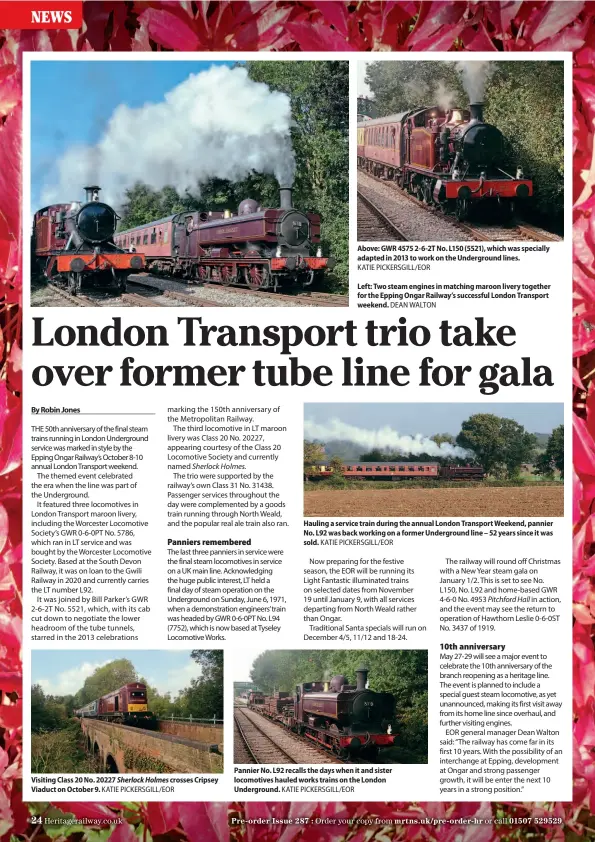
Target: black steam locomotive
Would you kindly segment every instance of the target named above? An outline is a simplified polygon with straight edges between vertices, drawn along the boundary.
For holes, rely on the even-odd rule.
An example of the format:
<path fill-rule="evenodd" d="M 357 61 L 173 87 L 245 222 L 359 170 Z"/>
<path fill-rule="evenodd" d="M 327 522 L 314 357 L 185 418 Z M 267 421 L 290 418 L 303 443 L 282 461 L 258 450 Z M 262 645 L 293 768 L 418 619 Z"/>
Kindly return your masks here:
<path fill-rule="evenodd" d="M 283 725 L 298 734 L 306 737 L 342 758 L 357 758 L 373 760 L 381 747 L 394 746 L 396 736 L 393 732 L 396 702 L 393 694 L 375 691 L 367 688 L 368 667 L 360 666 L 356 672 L 356 685 L 350 685 L 345 675 L 336 675 L 329 681 L 306 682 L 297 685 L 293 697 L 286 693 L 279 693 L 273 696 L 251 695 L 248 703 L 249 707 Z"/>
<path fill-rule="evenodd" d="M 51 205 L 41 209 L 34 216 L 32 239 L 32 268 L 37 274 L 50 280 L 66 279 L 69 293 L 77 296 L 84 282 L 115 287 L 121 292 L 125 292 L 128 275 L 143 268 L 145 264 L 143 254 L 130 254 L 117 246 L 114 240 L 118 217 L 113 208 L 99 200 L 99 186 L 85 187 L 86 199 L 84 203 L 77 202 Z"/>

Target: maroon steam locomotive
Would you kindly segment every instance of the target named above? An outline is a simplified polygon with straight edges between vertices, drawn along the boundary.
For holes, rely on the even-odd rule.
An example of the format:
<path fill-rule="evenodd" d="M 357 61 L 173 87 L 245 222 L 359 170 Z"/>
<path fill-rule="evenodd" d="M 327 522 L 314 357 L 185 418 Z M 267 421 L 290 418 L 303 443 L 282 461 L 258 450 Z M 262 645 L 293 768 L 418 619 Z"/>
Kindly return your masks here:
<path fill-rule="evenodd" d="M 442 465 L 436 462 L 349 462 L 341 466 L 341 474 L 344 478 L 352 480 L 381 481 L 400 481 L 418 479 L 433 479 L 439 481 L 482 481 L 487 475 L 483 467 L 479 465 Z M 304 473 L 304 479 L 317 481 L 330 478 L 335 472 L 333 466 L 329 463 L 318 463 L 307 468 Z"/>
<path fill-rule="evenodd" d="M 453 212 L 460 221 L 468 217 L 473 206 L 497 206 L 502 217 L 509 218 L 513 215 L 516 202 L 525 200 L 533 194 L 532 180 L 525 178 L 521 167 L 515 166 L 513 175 L 502 168 L 504 156 L 504 138 L 499 129 L 483 121 L 483 103 L 477 102 L 466 108 L 417 107 L 399 114 L 364 121 L 357 124 L 357 150 L 358 166 L 376 176 L 397 182 L 399 186 L 429 205 L 440 206 L 445 212 Z"/>
<path fill-rule="evenodd" d="M 322 256 L 320 230 L 320 215 L 312 213 L 303 213 L 292 206 L 292 188 L 282 187 L 280 191 L 280 206 L 276 208 L 261 208 L 255 200 L 245 199 L 240 203 L 237 215 L 226 211 L 187 211 L 116 233 L 115 242 L 121 249 L 143 251 L 149 271 L 197 282 L 213 282 L 225 285 L 240 284 L 256 290 L 273 289 L 290 286 L 309 286 L 335 265 L 335 258 Z"/>
<path fill-rule="evenodd" d="M 356 671 L 356 684 L 352 686 L 344 675 L 336 675 L 329 681 L 305 682 L 297 685 L 293 697 L 288 693 L 278 693 L 273 696 L 265 696 L 262 702 L 250 699 L 249 707 L 283 725 L 299 735 L 306 737 L 342 758 L 375 759 L 380 748 L 394 746 L 396 739 L 393 729 L 396 702 L 394 694 L 367 689 L 368 667 L 360 666 Z"/>
<path fill-rule="evenodd" d="M 111 286 L 125 293 L 128 275 L 132 272 L 141 270 L 145 264 L 143 254 L 132 254 L 119 247 L 114 241 L 118 217 L 112 207 L 99 200 L 100 187 L 96 186 L 85 187 L 86 199 L 84 203 L 79 202 L 56 204 L 45 207 L 37 211 L 34 216 L 32 236 L 32 269 L 34 273 L 49 280 L 65 280 L 70 293 L 77 296 L 83 285 L 91 283 Z"/>

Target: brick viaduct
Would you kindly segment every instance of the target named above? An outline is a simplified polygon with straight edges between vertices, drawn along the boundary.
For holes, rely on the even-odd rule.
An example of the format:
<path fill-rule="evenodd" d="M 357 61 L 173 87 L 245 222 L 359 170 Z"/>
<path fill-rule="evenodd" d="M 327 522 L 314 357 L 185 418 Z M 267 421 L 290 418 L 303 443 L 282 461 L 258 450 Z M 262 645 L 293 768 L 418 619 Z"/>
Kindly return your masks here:
<path fill-rule="evenodd" d="M 166 773 L 170 772 L 189 773 L 193 772 L 214 773 L 223 772 L 223 728 L 218 726 L 190 726 L 179 722 L 182 730 L 178 735 L 177 723 L 159 723 L 166 728 L 162 731 L 151 732 L 143 729 L 97 720 L 83 718 L 80 721 L 88 752 L 99 757 L 102 770 L 111 773 L 135 772 L 140 773 L 157 772 Z"/>

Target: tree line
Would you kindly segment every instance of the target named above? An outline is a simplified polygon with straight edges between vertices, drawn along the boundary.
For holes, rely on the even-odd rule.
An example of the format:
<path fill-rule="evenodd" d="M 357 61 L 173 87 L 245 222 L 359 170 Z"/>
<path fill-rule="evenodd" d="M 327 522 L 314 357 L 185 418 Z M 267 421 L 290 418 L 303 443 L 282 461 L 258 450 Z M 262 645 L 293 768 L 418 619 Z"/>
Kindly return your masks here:
<path fill-rule="evenodd" d="M 550 61 L 536 63 L 531 61 L 499 62 L 490 62 L 492 73 L 486 81 L 484 119 L 499 128 L 505 139 L 507 160 L 511 166 L 521 165 L 526 175 L 533 179 L 535 191 L 533 206 L 558 226 L 562 225 L 564 176 L 564 71 L 562 62 Z M 373 102 L 379 117 L 426 105 L 465 106 L 470 101 L 454 62 L 432 61 L 374 62 L 368 64 L 366 80 L 374 96 Z"/>
<path fill-rule="evenodd" d="M 347 443 L 351 455 L 342 453 L 342 443 L 304 442 L 304 467 L 308 468 L 321 462 L 329 461 L 338 472 L 345 459 L 365 462 L 406 461 L 417 462 L 437 462 L 441 464 L 480 464 L 488 474 L 494 477 L 511 480 L 518 479 L 524 465 L 532 465 L 534 473 L 547 478 L 564 477 L 564 424 L 560 425 L 554 429 L 547 440 L 545 447 L 540 447 L 538 436 L 525 430 L 524 426 L 514 420 L 489 413 L 476 413 L 462 423 L 459 433 L 455 436 L 449 433 L 435 434 L 429 438 L 439 445 L 444 443 L 463 448 L 470 452 L 466 457 L 440 456 L 425 454 L 410 455 L 395 450 L 375 448 L 359 454 L 356 458 L 353 454 L 353 443 Z M 327 453 L 326 448 L 332 451 L 332 457 Z"/>
<path fill-rule="evenodd" d="M 338 61 L 290 62 L 250 62 L 245 63 L 250 79 L 267 84 L 273 90 L 285 92 L 290 99 L 293 119 L 292 139 L 296 160 L 296 175 L 293 191 L 293 206 L 304 212 L 320 213 L 322 219 L 321 239 L 324 254 L 330 254 L 338 260 L 328 283 L 337 291 L 348 291 L 348 100 L 349 94 L 348 63 Z M 235 210 L 244 198 L 253 198 L 263 206 L 279 207 L 279 185 L 273 176 L 255 172 L 239 182 L 213 178 L 181 196 L 172 186 L 157 190 L 139 182 L 126 191 L 126 201 L 121 212 L 120 231 L 187 210 Z"/>
<path fill-rule="evenodd" d="M 129 683 L 142 682 L 147 686 L 148 708 L 159 718 L 175 717 L 212 718 L 223 719 L 223 650 L 193 650 L 189 656 L 201 669 L 201 674 L 174 697 L 169 692 L 161 694 L 139 674 L 129 659 L 116 659 L 98 668 L 86 678 L 83 685 L 76 693 L 59 696 L 45 693 L 40 684 L 33 684 L 31 692 L 31 727 L 34 732 L 52 731 L 66 727 L 75 710 L 96 699 Z"/>
<path fill-rule="evenodd" d="M 328 681 L 335 675 L 345 675 L 351 684 L 356 684 L 356 671 L 362 663 L 369 669 L 368 682 L 370 690 L 392 693 L 395 697 L 395 718 L 400 745 L 408 758 L 408 762 L 427 762 L 428 684 L 428 656 L 426 650 L 266 650 L 253 661 L 250 678 L 259 689 L 268 694 L 278 691 L 294 692 L 297 684 L 312 681 Z"/>

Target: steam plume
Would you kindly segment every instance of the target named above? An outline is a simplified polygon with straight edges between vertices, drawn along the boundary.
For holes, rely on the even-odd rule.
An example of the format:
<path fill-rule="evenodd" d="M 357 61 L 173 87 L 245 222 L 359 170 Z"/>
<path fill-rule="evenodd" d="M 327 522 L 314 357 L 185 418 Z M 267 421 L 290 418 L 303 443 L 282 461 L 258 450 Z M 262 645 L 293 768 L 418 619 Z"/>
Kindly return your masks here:
<path fill-rule="evenodd" d="M 125 189 L 140 181 L 158 190 L 170 184 L 180 193 L 193 190 L 213 176 L 236 181 L 247 176 L 252 170 L 275 175 L 281 185 L 293 185 L 295 165 L 290 133 L 292 122 L 290 100 L 286 94 L 270 90 L 268 85 L 250 80 L 246 69 L 214 66 L 204 72 L 193 75 L 165 94 L 164 101 L 131 108 L 123 104 L 116 107 L 96 145 L 71 147 L 58 162 L 58 176 L 55 184 L 46 184 L 42 197 L 44 203 L 69 201 L 79 198 L 84 184 L 99 183 L 103 189 L 103 200 L 118 206 L 122 203 Z"/>
<path fill-rule="evenodd" d="M 455 66 L 460 75 L 463 86 L 469 98 L 469 103 L 483 102 L 487 83 L 496 70 L 496 66 L 494 62 L 484 61 L 465 61 L 463 62 L 457 62 Z"/>
<path fill-rule="evenodd" d="M 376 449 L 397 451 L 405 455 L 417 455 L 424 454 L 435 457 L 467 458 L 471 456 L 471 452 L 463 448 L 445 442 L 439 445 L 431 439 L 420 434 L 414 436 L 402 435 L 387 425 L 375 431 L 355 427 L 336 418 L 324 423 L 319 423 L 305 418 L 304 427 L 304 433 L 307 438 L 327 442 L 334 440 L 344 440 L 352 442 L 367 450 Z"/>

